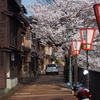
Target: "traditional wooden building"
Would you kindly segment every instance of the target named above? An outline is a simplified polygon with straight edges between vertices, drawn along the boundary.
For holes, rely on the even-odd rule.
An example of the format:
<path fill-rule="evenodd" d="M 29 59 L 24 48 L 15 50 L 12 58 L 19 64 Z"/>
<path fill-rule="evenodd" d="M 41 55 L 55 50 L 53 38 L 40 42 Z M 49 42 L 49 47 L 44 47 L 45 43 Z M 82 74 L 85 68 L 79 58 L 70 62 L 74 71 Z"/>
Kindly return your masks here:
<path fill-rule="evenodd" d="M 21 0 L 0 0 L 0 49 L 1 47 L 0 52 L 0 91 L 2 88 L 2 90 L 6 89 L 10 89 L 17 85 L 22 77 L 24 76 L 24 71 L 23 71 L 25 67 L 24 67 L 27 62 L 29 63 L 29 61 L 25 60 L 29 54 L 31 49 L 30 32 L 30 26 L 27 20 L 25 19 L 24 14 L 25 12 L 26 14 L 26 9 L 21 4 Z"/>
<path fill-rule="evenodd" d="M 54 59 L 54 52 L 52 43 L 49 41 L 46 43 L 44 50 L 45 49 L 44 64 L 44 69 L 45 69 L 47 64 L 52 63 Z"/>
<path fill-rule="evenodd" d="M 0 0 L 0 91 L 1 89 L 3 93 L 5 89 L 10 89 L 14 87 L 25 78 L 30 78 L 32 77 L 39 72 L 45 69 L 45 65 L 52 62 L 52 46 L 50 42 L 48 42 L 46 46 L 43 46 L 41 43 L 40 39 L 36 38 L 35 35 L 36 33 L 31 32 L 32 28 L 30 25 L 30 23 L 25 16 L 24 13 L 26 13 L 26 11 L 25 7 L 21 5 L 21 0 Z"/>

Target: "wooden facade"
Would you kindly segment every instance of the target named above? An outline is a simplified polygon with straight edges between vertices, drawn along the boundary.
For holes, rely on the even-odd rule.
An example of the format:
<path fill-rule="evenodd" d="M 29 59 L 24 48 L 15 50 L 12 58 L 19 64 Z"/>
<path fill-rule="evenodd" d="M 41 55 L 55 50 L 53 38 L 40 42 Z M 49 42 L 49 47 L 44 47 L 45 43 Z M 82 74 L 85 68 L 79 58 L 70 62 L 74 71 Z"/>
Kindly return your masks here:
<path fill-rule="evenodd" d="M 45 57 L 44 61 L 45 61 L 44 65 L 44 69 L 45 69 L 47 64 L 52 63 L 54 54 L 53 55 L 54 51 L 53 53 L 53 47 L 50 41 L 49 40 L 46 44 L 45 49 L 44 47 L 45 51 Z"/>
<path fill-rule="evenodd" d="M 8 17 L 4 16 L 2 16 L 4 15 L 0 13 L 0 48 L 2 45 L 5 45 L 6 47 L 7 43 L 7 39 L 4 38 L 7 37 L 6 30 L 7 32 L 6 22 L 6 18 Z M 4 61 L 5 63 L 4 59 L 7 57 L 5 57 L 5 53 L 0 52 L 0 70 L 1 68 L 0 72 L 1 74 L 0 75 L 1 85 L 0 83 L 0 88 L 5 88 L 6 86 L 6 82 L 5 78 L 6 78 L 5 68 L 5 64 Z M 4 9 L 7 9 L 6 2 L 7 1 L 0 1 L 0 12 Z M 4 21 L 4 19 L 5 19 L 5 20 Z"/>
<path fill-rule="evenodd" d="M 45 48 L 42 44 L 41 45 L 40 39 L 37 39 L 34 34 L 36 33 L 32 33 L 31 30 L 30 24 L 24 15 L 24 13 L 26 13 L 25 7 L 21 5 L 21 0 L 0 0 L 0 89 L 10 89 L 17 85 L 23 78 L 28 77 L 30 78 L 42 70 L 46 69 L 45 68 L 44 65 L 51 62 L 52 51 L 52 47 L 49 42 L 47 44 Z M 45 59 L 45 63 L 44 61 Z"/>
<path fill-rule="evenodd" d="M 23 45 L 22 46 L 23 41 L 25 43 L 27 39 L 28 41 L 28 46 L 31 45 L 30 41 L 24 36 L 29 33 L 29 27 L 30 27 L 28 22 L 24 17 L 23 15 L 24 7 L 22 9 L 21 0 L 0 0 L 0 49 L 0 81 L 0 88 L 9 88 L 9 89 L 17 85 L 21 77 L 22 73 L 22 66 L 24 66 L 25 60 L 25 56 L 26 58 L 28 54 L 29 55 L 31 47 L 27 47 L 27 44 Z M 23 39 L 26 38 L 25 40 Z"/>
<path fill-rule="evenodd" d="M 0 55 L 0 79 L 1 83 L 0 84 L 0 88 L 8 88 L 6 87 L 10 88 L 10 86 L 8 86 L 8 82 L 14 80 L 16 80 L 16 85 L 18 80 L 17 78 L 18 76 L 18 67 L 20 64 L 18 62 L 19 59 L 17 58 L 21 58 L 18 55 L 21 49 L 21 45 L 19 43 L 21 37 L 20 28 L 19 29 L 20 25 L 20 22 L 18 18 L 18 14 L 19 14 L 21 10 L 17 3 L 16 4 L 15 0 L 9 1 L 11 0 L 0 0 L 0 44 L 1 48 Z"/>

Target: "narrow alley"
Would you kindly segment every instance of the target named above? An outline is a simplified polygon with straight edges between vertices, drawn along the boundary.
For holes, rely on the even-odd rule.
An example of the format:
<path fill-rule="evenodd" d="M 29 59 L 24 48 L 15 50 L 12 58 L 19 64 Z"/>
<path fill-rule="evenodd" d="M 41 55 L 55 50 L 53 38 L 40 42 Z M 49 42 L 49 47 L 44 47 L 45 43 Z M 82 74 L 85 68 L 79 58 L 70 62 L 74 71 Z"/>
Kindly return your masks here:
<path fill-rule="evenodd" d="M 74 100 L 75 97 L 71 94 L 71 91 L 66 84 L 65 81 L 63 74 L 63 67 L 60 67 L 59 70 L 59 75 L 53 74 L 46 75 L 45 73 L 39 74 L 41 75 L 36 76 L 32 79 L 27 81 L 24 81 L 23 84 L 21 84 L 12 90 L 2 96 L 1 96 L 0 100 Z"/>

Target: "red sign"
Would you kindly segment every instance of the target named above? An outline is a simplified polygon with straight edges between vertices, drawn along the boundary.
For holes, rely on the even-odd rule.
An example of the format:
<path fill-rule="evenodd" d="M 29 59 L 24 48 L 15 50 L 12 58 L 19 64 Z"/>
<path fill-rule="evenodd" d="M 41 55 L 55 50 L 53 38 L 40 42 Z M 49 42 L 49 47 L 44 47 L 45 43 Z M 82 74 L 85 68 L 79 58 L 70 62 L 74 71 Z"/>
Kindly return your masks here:
<path fill-rule="evenodd" d="M 100 33 L 100 3 L 98 3 L 93 6 L 95 15 L 96 17 L 97 25 Z"/>

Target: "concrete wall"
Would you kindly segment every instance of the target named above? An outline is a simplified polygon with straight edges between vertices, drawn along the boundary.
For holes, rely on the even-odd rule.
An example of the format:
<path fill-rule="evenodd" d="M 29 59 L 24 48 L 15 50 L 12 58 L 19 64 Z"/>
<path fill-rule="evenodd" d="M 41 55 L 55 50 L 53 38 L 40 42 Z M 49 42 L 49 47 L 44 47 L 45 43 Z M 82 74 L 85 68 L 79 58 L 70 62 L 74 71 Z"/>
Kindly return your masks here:
<path fill-rule="evenodd" d="M 18 78 L 14 78 L 12 79 L 7 79 L 6 83 L 7 81 L 7 87 L 6 85 L 7 89 L 11 89 L 17 85 L 18 83 Z"/>

